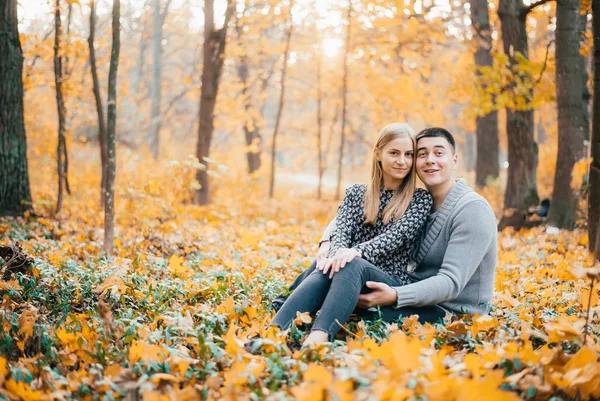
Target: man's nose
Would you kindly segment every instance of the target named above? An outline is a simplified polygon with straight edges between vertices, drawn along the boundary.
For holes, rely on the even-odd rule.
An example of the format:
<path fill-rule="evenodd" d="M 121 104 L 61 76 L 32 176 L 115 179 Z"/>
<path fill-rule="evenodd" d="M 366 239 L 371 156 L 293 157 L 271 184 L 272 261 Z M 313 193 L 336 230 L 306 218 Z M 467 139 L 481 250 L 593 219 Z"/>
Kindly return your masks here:
<path fill-rule="evenodd" d="M 426 162 L 429 164 L 433 163 L 434 159 L 433 160 L 433 155 L 434 154 L 430 153 L 427 155 Z"/>

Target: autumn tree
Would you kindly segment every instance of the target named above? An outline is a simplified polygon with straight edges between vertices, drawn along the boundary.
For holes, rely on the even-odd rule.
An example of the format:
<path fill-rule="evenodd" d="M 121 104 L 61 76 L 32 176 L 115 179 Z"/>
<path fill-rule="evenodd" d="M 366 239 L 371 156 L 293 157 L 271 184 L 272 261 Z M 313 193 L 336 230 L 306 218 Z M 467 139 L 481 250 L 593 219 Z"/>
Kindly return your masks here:
<path fill-rule="evenodd" d="M 269 197 L 273 198 L 274 194 L 277 146 L 277 139 L 279 132 L 285 101 L 286 79 L 292 34 L 293 34 L 293 26 L 292 11 L 294 4 L 294 0 L 290 0 L 287 22 L 288 27 L 287 29 L 281 76 L 279 101 L 272 140 L 271 147 L 271 161 L 270 176 Z"/>
<path fill-rule="evenodd" d="M 96 54 L 95 49 L 96 13 L 96 8 L 95 1 L 91 0 L 90 6 L 89 35 L 88 39 L 90 67 L 93 85 L 93 91 L 95 102 L 97 115 L 98 135 L 100 147 L 101 163 L 101 178 L 100 201 L 101 206 L 104 207 L 105 203 L 107 186 L 106 184 L 107 174 L 106 170 L 107 166 L 108 153 L 107 144 L 107 132 L 101 93 L 97 70 Z"/>
<path fill-rule="evenodd" d="M 204 169 L 197 170 L 196 179 L 201 187 L 194 192 L 194 203 L 203 205 L 210 204 L 208 171 L 209 166 L 206 160 L 209 155 L 214 127 L 214 114 L 220 79 L 224 62 L 227 33 L 227 28 L 235 7 L 235 1 L 228 0 L 223 26 L 219 29 L 215 28 L 214 13 L 214 0 L 204 0 L 204 39 L 203 52 L 204 56 L 202 78 L 197 149 L 197 157 L 200 163 L 206 163 Z"/>
<path fill-rule="evenodd" d="M 339 201 L 341 192 L 343 163 L 346 137 L 347 114 L 348 104 L 348 75 L 350 50 L 350 46 L 352 23 L 352 19 L 353 7 L 352 0 L 348 0 L 346 36 L 344 48 L 342 90 L 342 100 L 341 123 L 340 142 L 338 152 L 338 160 L 337 183 L 335 199 Z"/>
<path fill-rule="evenodd" d="M 562 228 L 573 228 L 577 218 L 577 199 L 576 192 L 571 189 L 571 173 L 575 164 L 583 155 L 586 123 L 584 105 L 582 94 L 584 85 L 582 56 L 580 52 L 580 0 L 557 0 L 556 19 L 556 93 L 558 117 L 558 149 L 550 212 L 548 218 L 551 223 Z"/>
<path fill-rule="evenodd" d="M 0 216 L 13 215 L 21 215 L 31 207 L 31 195 L 29 181 L 27 155 L 27 148 L 24 118 L 24 93 L 22 76 L 23 64 L 23 55 L 18 31 L 17 0 L 5 0 L 0 7 L 0 70 L 0 212 Z"/>
<path fill-rule="evenodd" d="M 114 239 L 115 181 L 116 173 L 116 155 L 115 138 L 117 115 L 117 98 L 116 94 L 117 84 L 117 75 L 119 62 L 120 48 L 120 0 L 113 0 L 112 19 L 112 45 L 108 81 L 107 134 L 106 144 L 107 148 L 106 170 L 106 196 L 105 200 L 104 239 L 103 250 L 108 253 L 112 251 Z"/>
<path fill-rule="evenodd" d="M 589 243 L 592 250 L 600 237 L 598 233 L 600 229 L 600 0 L 592 0 L 593 26 L 593 35 L 594 53 L 593 60 L 594 64 L 593 89 L 594 94 L 593 101 L 593 116 L 591 146 L 591 154 L 592 160 L 589 173 L 590 191 L 588 205 Z M 595 249 L 596 256 L 600 255 L 600 249 Z"/>
<path fill-rule="evenodd" d="M 56 0 L 54 14 L 54 29 L 55 33 L 54 48 L 54 70 L 58 125 L 57 160 L 58 192 L 56 210 L 57 215 L 61 210 L 65 191 L 70 192 L 68 181 L 68 160 L 66 139 L 65 135 L 66 125 L 66 110 L 63 89 L 63 56 L 61 53 L 61 23 L 60 0 Z"/>
<path fill-rule="evenodd" d="M 153 0 L 153 37 L 152 41 L 153 49 L 153 70 L 151 92 L 151 116 L 149 140 L 151 150 L 154 158 L 157 159 L 159 154 L 160 129 L 161 125 L 161 107 L 162 59 L 163 26 L 168 13 L 171 0 L 167 0 L 164 7 L 161 11 L 161 0 Z"/>
<path fill-rule="evenodd" d="M 514 98 L 524 95 L 524 99 L 514 99 L 514 103 L 506 107 L 506 126 L 508 141 L 508 160 L 509 164 L 507 181 L 504 199 L 505 212 L 500 222 L 500 228 L 508 226 L 520 227 L 523 223 L 529 206 L 534 205 L 539 201 L 536 180 L 536 175 L 538 148 L 534 138 L 534 111 L 530 105 L 533 94 L 532 84 L 533 80 L 530 74 L 524 69 L 519 68 L 519 62 L 528 59 L 528 40 L 526 28 L 527 15 L 536 7 L 547 2 L 547 0 L 541 0 L 526 7 L 521 0 L 500 0 L 498 10 L 501 25 L 501 29 L 504 52 L 509 59 L 509 66 L 518 77 L 511 86 Z M 516 85 L 524 85 L 524 90 L 516 90 Z"/>
<path fill-rule="evenodd" d="M 485 186 L 488 178 L 497 178 L 499 174 L 498 151 L 499 153 L 498 130 L 498 113 L 495 109 L 483 115 L 476 116 L 476 161 L 475 165 L 476 177 L 476 184 L 479 188 Z M 493 60 L 491 52 L 492 44 L 492 30 L 489 19 L 488 0 L 470 0 L 471 19 L 474 32 L 474 39 L 476 43 L 475 62 L 478 69 L 477 74 L 481 75 L 480 67 L 487 67 L 492 66 Z"/>
<path fill-rule="evenodd" d="M 242 13 L 236 18 L 235 29 L 235 41 L 238 58 L 236 68 L 241 85 L 241 99 L 243 103 L 244 119 L 242 123 L 246 148 L 246 156 L 248 172 L 252 176 L 262 165 L 261 150 L 262 139 L 261 128 L 261 119 L 266 104 L 265 93 L 267 89 L 275 67 L 275 62 L 270 62 L 269 57 L 265 57 L 265 50 L 261 42 L 263 34 L 270 34 L 261 29 L 252 29 L 254 25 L 259 25 L 257 18 L 264 18 L 261 12 L 263 8 L 257 6 L 256 2 L 245 1 Z M 252 44 L 258 42 L 259 49 L 256 53 Z M 251 75 L 252 69 L 257 76 L 254 80 Z"/>

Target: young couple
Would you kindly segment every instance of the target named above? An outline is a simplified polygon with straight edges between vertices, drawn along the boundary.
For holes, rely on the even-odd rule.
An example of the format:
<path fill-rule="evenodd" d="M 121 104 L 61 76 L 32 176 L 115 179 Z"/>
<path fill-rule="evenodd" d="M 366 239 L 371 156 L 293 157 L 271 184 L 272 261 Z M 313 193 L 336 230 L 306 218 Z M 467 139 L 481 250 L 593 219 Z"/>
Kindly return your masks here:
<path fill-rule="evenodd" d="M 278 311 L 271 324 L 287 330 L 299 312 L 319 313 L 303 346 L 331 341 L 353 312 L 364 317 L 376 312 L 369 308 L 379 306 L 384 320 L 390 322 L 416 313 L 420 322 L 436 322 L 448 313 L 486 314 L 493 294 L 497 249 L 497 228 L 495 215 L 488 202 L 460 179 L 454 179 L 458 159 L 453 136 L 444 128 L 428 128 L 416 135 L 407 124 L 395 123 L 386 126 L 380 132 L 373 151 L 372 173 L 369 185 L 354 185 L 348 189 L 335 218 L 329 225 L 322 238 L 317 260 L 291 284 L 289 297 L 279 296 L 272 303 Z M 428 190 L 416 188 L 416 174 Z"/>

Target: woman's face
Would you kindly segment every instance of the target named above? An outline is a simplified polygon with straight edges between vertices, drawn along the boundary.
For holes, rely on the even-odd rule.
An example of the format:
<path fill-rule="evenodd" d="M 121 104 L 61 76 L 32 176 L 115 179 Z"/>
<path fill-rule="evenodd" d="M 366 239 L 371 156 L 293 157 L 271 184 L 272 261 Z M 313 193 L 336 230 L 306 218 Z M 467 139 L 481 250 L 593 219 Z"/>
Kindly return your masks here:
<path fill-rule="evenodd" d="M 409 174 L 413 164 L 414 153 L 412 140 L 407 137 L 401 137 L 391 141 L 380 150 L 379 155 L 383 172 L 385 186 L 389 188 L 398 186 L 404 178 Z"/>

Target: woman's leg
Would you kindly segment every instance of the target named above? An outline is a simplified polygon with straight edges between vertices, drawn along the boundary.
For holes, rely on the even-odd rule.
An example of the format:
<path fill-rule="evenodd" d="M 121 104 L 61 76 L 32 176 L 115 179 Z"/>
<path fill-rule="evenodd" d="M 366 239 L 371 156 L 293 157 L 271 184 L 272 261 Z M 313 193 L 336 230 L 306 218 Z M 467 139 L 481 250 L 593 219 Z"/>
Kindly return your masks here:
<path fill-rule="evenodd" d="M 274 299 L 272 301 L 271 305 L 273 309 L 277 312 L 285 302 L 289 296 L 289 294 L 297 288 L 316 268 L 316 263 L 313 262 L 307 269 L 298 276 L 296 278 L 284 293 L 280 294 Z"/>
<path fill-rule="evenodd" d="M 364 259 L 359 258 L 355 258 L 343 268 L 334 275 L 330 286 L 322 305 L 320 314 L 315 320 L 312 330 L 326 332 L 331 340 L 337 333 L 341 327 L 348 319 L 357 305 L 359 295 L 363 287 L 367 281 L 383 282 L 391 286 L 396 286 L 400 285 L 398 280 Z"/>
<path fill-rule="evenodd" d="M 328 276 L 323 274 L 321 270 L 315 270 L 316 262 L 313 262 L 307 271 L 311 271 L 311 273 L 303 278 L 295 289 L 285 301 L 278 311 L 270 325 L 274 325 L 278 326 L 283 330 L 287 329 L 296 317 L 296 312 L 308 312 L 312 314 L 316 313 L 322 305 L 330 287 L 332 281 Z"/>

